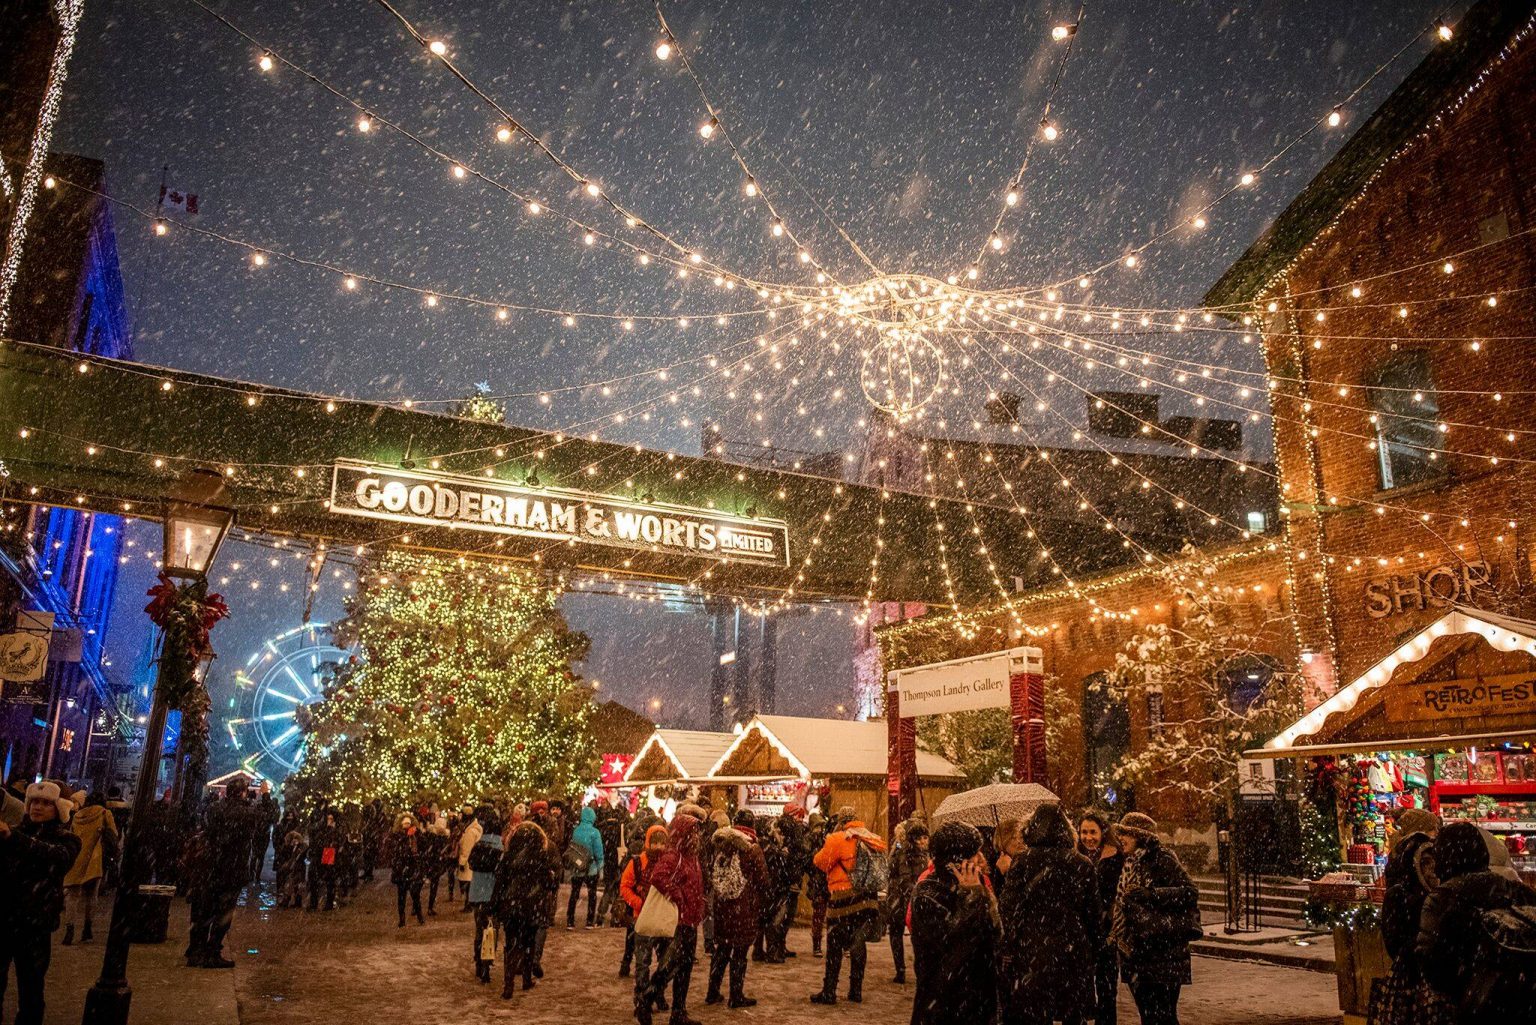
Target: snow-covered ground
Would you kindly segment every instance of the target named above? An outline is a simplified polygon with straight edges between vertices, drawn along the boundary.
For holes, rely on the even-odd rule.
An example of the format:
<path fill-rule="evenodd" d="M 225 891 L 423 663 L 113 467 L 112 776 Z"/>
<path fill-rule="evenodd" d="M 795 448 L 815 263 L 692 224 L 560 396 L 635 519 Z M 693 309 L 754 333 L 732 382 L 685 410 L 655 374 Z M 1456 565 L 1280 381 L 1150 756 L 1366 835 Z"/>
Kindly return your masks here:
<path fill-rule="evenodd" d="M 428 1025 L 469 1020 L 584 1025 L 620 1025 L 631 1020 L 629 981 L 616 977 L 623 936 L 619 929 L 552 931 L 546 955 L 546 978 L 532 991 L 502 1002 L 497 985 L 482 986 L 472 978 L 470 917 L 446 909 L 424 926 L 395 927 L 392 887 L 376 883 L 347 908 L 331 914 L 241 911 L 232 936 L 240 965 L 236 972 L 241 1025 L 361 1025 L 373 1016 Z M 887 943 L 873 944 L 863 1006 L 840 1003 L 837 1009 L 812 1006 L 805 999 L 819 984 L 822 962 L 811 957 L 809 933 L 796 929 L 790 945 L 802 955 L 785 965 L 752 964 L 746 990 L 761 1002 L 755 1009 L 732 1011 L 703 1005 L 704 977 L 696 971 L 689 1012 L 706 1022 L 841 1025 L 851 1021 L 903 1025 L 910 1016 L 911 987 L 891 985 L 892 961 Z M 1318 1025 L 1340 1021 L 1332 975 L 1197 957 L 1194 986 L 1186 990 L 1180 1014 L 1185 1025 Z M 1122 991 L 1121 1022 L 1137 1022 L 1128 992 Z"/>

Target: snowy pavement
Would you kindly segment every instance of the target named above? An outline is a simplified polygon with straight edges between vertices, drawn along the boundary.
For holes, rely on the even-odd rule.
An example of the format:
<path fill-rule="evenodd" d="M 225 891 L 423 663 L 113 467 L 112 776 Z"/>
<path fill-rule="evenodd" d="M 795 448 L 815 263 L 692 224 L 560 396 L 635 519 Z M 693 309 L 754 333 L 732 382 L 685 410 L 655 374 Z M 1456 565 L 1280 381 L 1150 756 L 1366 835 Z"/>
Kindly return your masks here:
<path fill-rule="evenodd" d="M 365 888 L 351 906 L 330 914 L 241 909 L 231 936 L 241 1025 L 360 1025 L 360 1015 L 430 1025 L 470 1020 L 593 1025 L 619 1025 L 631 1021 L 629 981 L 616 977 L 623 936 L 617 929 L 552 931 L 546 954 L 546 978 L 532 991 L 502 1002 L 498 984 L 483 987 L 472 976 L 470 916 L 443 909 L 424 926 L 395 927 L 394 889 L 384 882 Z M 809 956 L 809 934 L 797 928 L 790 942 L 802 955 L 785 965 L 752 964 L 746 990 L 761 1002 L 756 1008 L 733 1011 L 703 1005 L 704 980 L 697 972 L 689 1011 L 707 1023 L 805 1025 L 858 1021 L 898 1025 L 910 1019 L 911 988 L 891 984 L 892 958 L 887 943 L 873 944 L 863 1006 L 840 1003 L 836 1010 L 809 1005 L 806 998 L 819 984 L 822 962 Z M 1180 1004 L 1183 1025 L 1321 1025 L 1340 1021 L 1333 976 L 1272 966 L 1196 958 L 1193 985 Z M 1122 990 L 1121 1021 L 1134 1025 L 1137 1019 L 1128 993 Z"/>
<path fill-rule="evenodd" d="M 385 881 L 367 886 L 349 906 L 328 914 L 266 908 L 269 882 L 255 906 L 240 908 L 225 952 L 238 962 L 234 973 L 186 969 L 179 964 L 187 928 L 186 903 L 178 901 L 172 912 L 170 941 L 158 946 L 134 946 L 129 975 L 135 989 L 132 1023 L 143 1025 L 370 1025 L 376 1019 L 434 1025 L 475 1021 L 523 1022 L 532 1025 L 623 1025 L 631 1021 L 629 982 L 616 977 L 623 933 L 615 929 L 552 931 L 546 955 L 546 978 L 532 991 L 501 1002 L 498 985 L 479 985 L 472 976 L 470 917 L 448 909 L 422 926 L 395 927 L 394 889 Z M 809 933 L 797 928 L 790 943 L 802 956 L 784 965 L 751 964 L 746 990 L 760 1001 L 757 1008 L 733 1011 L 703 1005 L 704 977 L 696 973 L 690 1012 L 708 1025 L 845 1025 L 849 1022 L 903 1025 L 910 1017 L 911 988 L 891 985 L 892 958 L 887 943 L 872 944 L 863 1006 L 840 1003 L 836 1009 L 811 1006 L 805 998 L 819 986 L 822 962 L 809 956 Z M 1193 987 L 1186 988 L 1180 1011 L 1183 1025 L 1331 1025 L 1340 1021 L 1333 975 L 1260 964 L 1195 958 Z M 77 1025 L 85 990 L 100 972 L 101 942 L 61 948 L 56 933 L 46 1025 Z M 1120 1022 L 1133 1025 L 1138 1021 L 1128 994 L 1122 987 Z M 11 1021 L 16 1002 L 12 982 L 0 1020 Z"/>

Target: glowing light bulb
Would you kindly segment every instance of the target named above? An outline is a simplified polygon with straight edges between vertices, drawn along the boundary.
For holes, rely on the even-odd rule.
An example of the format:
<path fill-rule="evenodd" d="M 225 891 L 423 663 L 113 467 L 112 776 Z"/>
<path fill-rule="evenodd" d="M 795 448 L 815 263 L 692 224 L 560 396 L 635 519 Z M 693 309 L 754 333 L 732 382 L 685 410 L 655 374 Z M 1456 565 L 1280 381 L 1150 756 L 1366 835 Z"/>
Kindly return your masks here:
<path fill-rule="evenodd" d="M 1020 200 L 1019 192 L 1015 189 L 1009 189 L 1005 196 L 1005 202 L 1010 207 L 1016 206 Z"/>
<path fill-rule="evenodd" d="M 257 252 L 252 255 L 252 262 L 254 266 L 261 267 L 265 265 L 267 261 L 265 255 L 259 252 Z"/>
<path fill-rule="evenodd" d="M 593 197 L 597 197 L 601 195 L 601 188 L 596 182 L 588 182 L 585 187 L 586 192 Z"/>
<path fill-rule="evenodd" d="M 1124 262 L 1125 266 L 1129 268 L 1134 268 L 1138 266 L 1139 260 L 1135 254 L 1130 254 L 1125 257 Z"/>
<path fill-rule="evenodd" d="M 1196 215 L 1192 220 L 1193 226 L 1197 229 L 1204 229 L 1207 225 L 1207 219 L 1202 215 Z"/>
<path fill-rule="evenodd" d="M 45 188 L 50 190 L 56 188 L 56 179 L 50 175 L 44 178 L 42 183 Z"/>
<path fill-rule="evenodd" d="M 1436 34 L 1441 41 L 1448 41 L 1452 39 L 1454 34 L 1451 26 L 1443 21 L 1436 23 Z"/>
<path fill-rule="evenodd" d="M 452 169 L 452 174 L 455 179 L 462 180 L 466 177 L 467 173 L 466 169 L 461 165 L 455 164 Z"/>
<path fill-rule="evenodd" d="M 994 251 L 1000 251 L 1003 247 L 1003 241 L 998 235 L 992 235 L 989 240 L 989 244 Z"/>
<path fill-rule="evenodd" d="M 1056 41 L 1063 41 L 1074 35 L 1077 29 L 1077 25 L 1058 25 L 1052 28 L 1052 39 Z"/>
<path fill-rule="evenodd" d="M 528 210 L 530 214 L 537 215 L 541 213 L 543 208 L 539 202 L 535 201 L 530 201 L 528 204 Z"/>
<path fill-rule="evenodd" d="M 744 193 L 749 197 L 755 197 L 758 193 L 758 188 L 755 180 L 749 177 L 744 184 Z"/>
<path fill-rule="evenodd" d="M 166 221 L 162 219 L 155 219 L 153 226 L 154 235 L 163 236 L 168 233 L 168 225 Z"/>
<path fill-rule="evenodd" d="M 1090 286 L 1091 282 L 1089 278 L 1085 276 L 1080 278 L 1078 281 L 1078 287 L 1081 289 L 1086 289 Z"/>
<path fill-rule="evenodd" d="M 808 251 L 802 249 L 799 252 L 798 256 L 801 263 L 811 263 L 811 256 Z"/>
<path fill-rule="evenodd" d="M 979 270 L 976 266 L 972 266 L 967 270 L 966 277 L 970 280 L 975 280 L 979 275 Z"/>
<path fill-rule="evenodd" d="M 447 52 L 447 45 L 441 40 L 434 40 L 430 42 L 428 47 L 431 53 L 440 57 L 445 56 Z"/>
<path fill-rule="evenodd" d="M 670 38 L 663 37 L 657 44 L 655 48 L 655 53 L 658 59 L 665 61 L 669 60 L 673 53 L 673 46 Z"/>
<path fill-rule="evenodd" d="M 497 130 L 497 139 L 503 143 L 508 142 L 514 137 L 514 130 L 509 126 L 503 126 Z"/>
<path fill-rule="evenodd" d="M 1239 178 L 1241 186 L 1250 186 L 1255 180 L 1255 175 L 1251 172 L 1246 172 Z"/>
<path fill-rule="evenodd" d="M 718 127 L 718 120 L 712 117 L 706 122 L 699 127 L 699 135 L 706 140 L 711 139 Z"/>
<path fill-rule="evenodd" d="M 505 306 L 497 309 L 496 315 L 497 319 L 504 321 L 510 318 L 510 312 Z"/>
<path fill-rule="evenodd" d="M 585 245 L 592 246 L 595 242 L 595 234 L 589 231 L 584 234 L 583 239 Z"/>
<path fill-rule="evenodd" d="M 1327 124 L 1331 127 L 1337 127 L 1341 124 L 1343 117 L 1341 110 L 1338 108 L 1334 108 L 1327 117 Z"/>
<path fill-rule="evenodd" d="M 352 276 L 348 276 L 344 278 L 344 288 L 350 291 L 355 291 L 358 286 L 358 282 L 356 278 Z"/>
<path fill-rule="evenodd" d="M 1352 287 L 1350 291 L 1351 297 L 1357 299 L 1361 297 L 1363 293 L 1362 288 L 1357 285 Z"/>
<path fill-rule="evenodd" d="M 438 297 L 432 294 L 425 295 L 425 303 L 430 308 L 435 308 L 439 303 Z"/>
<path fill-rule="evenodd" d="M 368 133 L 372 127 L 372 119 L 365 115 L 358 118 L 356 129 L 361 133 Z"/>
<path fill-rule="evenodd" d="M 1058 138 L 1059 132 L 1058 127 L 1047 121 L 1041 123 L 1043 137 L 1048 141 L 1054 141 Z"/>
<path fill-rule="evenodd" d="M 781 237 L 784 233 L 785 230 L 782 221 L 777 219 L 772 223 L 771 232 L 774 237 Z"/>
<path fill-rule="evenodd" d="M 274 69 L 274 61 L 270 54 L 263 53 L 258 61 L 258 65 L 261 71 L 268 72 Z"/>
<path fill-rule="evenodd" d="M 1455 269 L 1454 264 L 1447 260 L 1442 267 L 1443 273 L 1448 275 L 1453 273 Z"/>

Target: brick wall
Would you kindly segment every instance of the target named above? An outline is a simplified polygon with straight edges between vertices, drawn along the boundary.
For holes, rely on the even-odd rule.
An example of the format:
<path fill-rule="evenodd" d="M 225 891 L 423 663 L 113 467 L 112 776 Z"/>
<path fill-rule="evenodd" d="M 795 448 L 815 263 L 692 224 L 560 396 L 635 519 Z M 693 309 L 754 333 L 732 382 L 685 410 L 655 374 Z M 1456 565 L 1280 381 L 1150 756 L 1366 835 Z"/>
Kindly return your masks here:
<path fill-rule="evenodd" d="M 1403 593 L 1423 587 L 1423 575 L 1439 565 L 1463 577 L 1459 595 L 1448 571 L 1433 574 L 1436 594 L 1515 614 L 1535 614 L 1528 561 L 1536 471 L 1510 458 L 1535 458 L 1536 400 L 1536 352 L 1525 339 L 1536 334 L 1536 41 L 1527 40 L 1384 167 L 1330 228 L 1321 234 L 1261 300 L 1268 371 L 1281 381 L 1271 392 L 1290 538 L 1301 569 L 1295 583 L 1307 647 L 1331 654 L 1342 685 L 1383 656 L 1398 640 L 1444 613 L 1442 602 L 1416 609 L 1411 595 L 1387 616 L 1367 597 L 1367 580 Z M 1439 404 L 1443 476 L 1437 481 L 1381 490 L 1366 376 L 1382 361 L 1413 349 L 1427 353 Z M 1495 566 L 1496 586 L 1466 593 L 1467 563 Z"/>

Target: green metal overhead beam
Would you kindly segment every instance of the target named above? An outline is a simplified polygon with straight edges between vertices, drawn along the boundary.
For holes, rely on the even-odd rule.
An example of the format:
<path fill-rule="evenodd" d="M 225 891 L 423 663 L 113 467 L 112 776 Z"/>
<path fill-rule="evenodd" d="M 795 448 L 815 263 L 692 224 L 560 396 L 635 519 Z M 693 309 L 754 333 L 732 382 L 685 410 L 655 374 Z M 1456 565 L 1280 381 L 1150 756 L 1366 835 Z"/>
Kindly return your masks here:
<path fill-rule="evenodd" d="M 882 541 L 876 598 L 950 605 L 949 583 L 961 606 L 1000 598 L 983 542 L 1005 587 L 1017 576 L 1036 584 L 1052 579 L 1034 544 L 1016 544 L 1026 527 L 1015 511 L 895 492 L 882 499 L 880 489 L 796 473 L 680 456 L 372 402 L 355 401 L 92 357 L 39 345 L 0 341 L 0 458 L 9 470 L 7 500 L 71 505 L 153 518 L 175 480 L 194 466 L 234 472 L 226 478 L 241 530 L 363 546 L 386 545 L 523 560 L 539 556 L 542 566 L 675 583 L 698 581 L 704 591 L 773 601 L 793 583 L 795 599 L 863 599 L 878 538 Z M 656 550 L 631 550 L 348 517 L 330 511 L 331 467 L 345 459 L 391 468 L 405 464 L 487 482 L 522 486 L 532 470 L 541 486 L 569 488 L 631 502 L 675 506 L 784 522 L 789 532 L 788 566 L 753 565 Z M 1082 523 L 1053 521 L 1049 539 L 1057 559 L 1074 573 L 1124 562 L 1125 552 Z"/>

